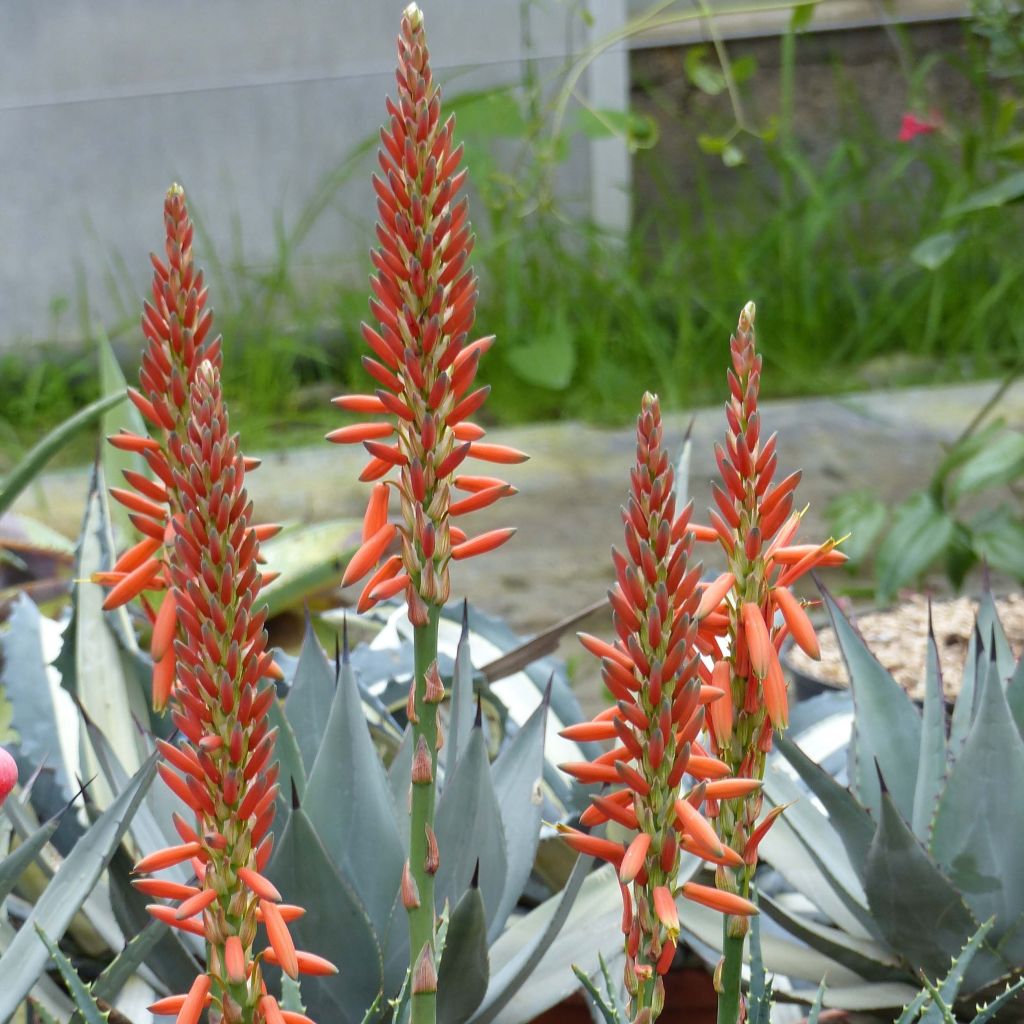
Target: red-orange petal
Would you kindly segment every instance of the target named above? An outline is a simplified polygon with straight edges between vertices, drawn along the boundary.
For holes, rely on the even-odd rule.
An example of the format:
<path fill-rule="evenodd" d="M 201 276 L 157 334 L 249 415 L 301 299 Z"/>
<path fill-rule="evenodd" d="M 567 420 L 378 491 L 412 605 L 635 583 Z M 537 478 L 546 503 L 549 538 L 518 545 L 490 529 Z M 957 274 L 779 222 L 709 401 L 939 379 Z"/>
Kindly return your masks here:
<path fill-rule="evenodd" d="M 492 551 L 506 542 L 516 533 L 516 528 L 504 528 L 490 531 L 456 545 L 452 548 L 451 555 L 452 559 L 459 560 Z"/>
<path fill-rule="evenodd" d="M 359 443 L 377 440 L 388 437 L 394 432 L 393 424 L 372 422 L 370 423 L 353 424 L 333 430 L 326 435 L 326 439 L 332 443 L 343 444 Z M 377 454 L 375 450 L 372 454 Z"/>
<path fill-rule="evenodd" d="M 349 562 L 342 581 L 345 587 L 361 579 L 372 569 L 386 549 L 395 535 L 397 528 L 393 523 L 386 523 L 368 540 L 362 544 Z"/>
<path fill-rule="evenodd" d="M 742 605 L 741 614 L 747 648 L 751 667 L 758 678 L 763 680 L 768 673 L 772 649 L 769 631 L 759 606 L 752 602 L 746 602 Z"/>
<path fill-rule="evenodd" d="M 470 457 L 489 462 L 501 464 L 518 464 L 526 461 L 530 458 L 526 453 L 505 445 L 473 442 L 469 453 Z"/>
<path fill-rule="evenodd" d="M 271 946 L 283 971 L 295 980 L 298 976 L 299 969 L 295 946 L 286 924 L 275 903 L 267 899 L 261 899 L 260 906 L 263 916 L 264 923 Z"/>
<path fill-rule="evenodd" d="M 750 916 L 758 913 L 756 906 L 748 900 L 736 894 L 725 892 L 716 888 L 687 881 L 682 887 L 683 895 L 690 900 L 731 915 Z"/>
<path fill-rule="evenodd" d="M 820 659 L 820 646 L 813 626 L 803 606 L 787 588 L 778 586 L 772 590 L 772 597 L 776 606 L 781 612 L 796 643 L 812 658 L 816 660 Z"/>
<path fill-rule="evenodd" d="M 250 868 L 242 867 L 237 872 L 239 878 L 250 890 L 262 900 L 277 902 L 281 901 L 281 895 L 274 885 L 264 876 Z"/>
<path fill-rule="evenodd" d="M 651 843 L 651 836 L 641 831 L 633 839 L 626 850 L 619 868 L 619 878 L 623 885 L 634 880 L 644 867 L 644 863 Z"/>
<path fill-rule="evenodd" d="M 191 842 L 157 851 L 145 857 L 136 864 L 133 871 L 139 874 L 149 874 L 183 862 L 194 856 L 202 855 L 203 847 L 198 842 Z"/>
<path fill-rule="evenodd" d="M 365 543 L 387 524 L 388 518 L 389 494 L 389 485 L 380 482 L 373 487 L 364 517 L 362 531 L 362 542 Z"/>
<path fill-rule="evenodd" d="M 695 616 L 699 620 L 716 610 L 736 581 L 734 574 L 727 572 L 722 574 L 714 581 L 704 588 Z"/>

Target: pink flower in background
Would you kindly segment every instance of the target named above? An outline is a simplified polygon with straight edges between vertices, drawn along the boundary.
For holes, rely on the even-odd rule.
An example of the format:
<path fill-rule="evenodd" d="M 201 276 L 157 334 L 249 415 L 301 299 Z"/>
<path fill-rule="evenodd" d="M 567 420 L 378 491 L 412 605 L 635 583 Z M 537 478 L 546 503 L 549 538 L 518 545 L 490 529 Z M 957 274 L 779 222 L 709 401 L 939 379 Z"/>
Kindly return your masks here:
<path fill-rule="evenodd" d="M 1 806 L 18 781 L 18 774 L 17 767 L 13 758 L 4 748 L 0 747 L 0 804 Z"/>
<path fill-rule="evenodd" d="M 902 142 L 908 142 L 920 135 L 928 135 L 937 132 L 941 126 L 940 122 L 936 114 L 932 114 L 928 120 L 910 112 L 905 112 L 902 117 L 898 140 Z"/>

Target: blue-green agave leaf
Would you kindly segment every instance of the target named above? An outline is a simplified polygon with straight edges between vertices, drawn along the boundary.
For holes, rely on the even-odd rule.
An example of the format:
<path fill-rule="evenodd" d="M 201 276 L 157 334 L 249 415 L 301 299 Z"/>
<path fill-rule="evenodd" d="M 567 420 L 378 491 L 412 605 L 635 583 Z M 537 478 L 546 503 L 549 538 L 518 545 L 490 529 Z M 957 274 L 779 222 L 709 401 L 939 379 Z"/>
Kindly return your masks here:
<path fill-rule="evenodd" d="M 129 786 L 119 794 L 76 844 L 34 906 L 32 912 L 0 960 L 0 1020 L 7 1020 L 29 992 L 48 959 L 48 952 L 34 930 L 39 927 L 58 941 L 95 885 L 106 865 L 118 847 L 132 817 L 155 773 L 155 757 L 151 757 L 133 777 Z"/>
<path fill-rule="evenodd" d="M 539 842 L 543 800 L 544 749 L 548 704 L 546 698 L 515 735 L 493 764 L 491 771 L 495 794 L 507 841 L 507 869 L 502 897 L 490 924 L 489 936 L 492 940 L 501 933 L 531 874 Z"/>
<path fill-rule="evenodd" d="M 470 885 L 479 864 L 479 885 L 489 925 L 495 919 L 502 901 L 508 867 L 506 836 L 491 777 L 490 766 L 484 744 L 482 728 L 472 729 L 466 746 L 457 764 L 447 779 L 437 806 L 435 828 L 440 854 L 440 864 L 435 880 L 436 905 L 455 905 Z"/>
<path fill-rule="evenodd" d="M 487 926 L 484 906 L 479 889 L 473 885 L 462 897 L 451 914 L 438 970 L 437 1024 L 466 1024 L 486 994 L 489 977 Z"/>
<path fill-rule="evenodd" d="M 983 640 L 976 623 L 969 642 L 962 675 L 960 691 L 952 711 L 948 744 L 948 752 L 951 761 L 955 761 L 959 756 L 973 721 L 978 692 L 980 688 L 979 681 L 987 674 L 990 657 L 986 653 L 991 639 Z"/>
<path fill-rule="evenodd" d="M 1019 733 L 1024 737 L 1024 655 L 1021 656 L 1007 685 L 1006 692 L 1007 702 Z"/>
<path fill-rule="evenodd" d="M 923 842 L 927 842 L 940 791 L 945 778 L 947 765 L 946 736 L 946 716 L 937 644 L 929 613 L 929 624 L 925 676 L 925 693 L 922 720 L 922 731 L 911 823 L 914 834 Z"/>
<path fill-rule="evenodd" d="M 307 612 L 305 633 L 296 669 L 285 704 L 285 714 L 296 738 L 306 772 L 311 772 L 324 735 L 335 694 L 335 669 L 330 664 L 313 629 L 311 620 Z"/>
<path fill-rule="evenodd" d="M 998 615 L 993 595 L 990 588 L 986 586 L 980 599 L 977 617 L 977 627 L 987 650 L 993 653 L 997 663 L 1000 681 L 1005 684 L 1014 671 L 1014 657 L 1006 634 Z"/>
<path fill-rule="evenodd" d="M 880 771 L 898 809 L 908 818 L 912 815 L 921 732 L 921 718 L 907 694 L 877 660 L 827 591 L 821 588 L 846 665 L 855 707 L 855 725 L 850 747 L 851 765 L 850 775 L 854 790 L 860 801 L 877 818 L 880 810 L 881 793 L 878 775 Z"/>
<path fill-rule="evenodd" d="M 982 683 L 976 715 L 938 803 L 931 839 L 931 851 L 981 921 L 996 916 L 991 938 L 998 942 L 1024 911 L 1024 802 L 1013 797 L 1014 789 L 1024 777 L 1024 741 L 1013 722 L 1002 685 L 998 663 L 993 658 Z"/>
<path fill-rule="evenodd" d="M 387 779 L 369 733 L 354 673 L 347 658 L 341 668 L 323 739 L 308 780 L 302 807 L 333 861 L 354 892 L 358 893 L 378 937 L 387 933 L 400 883 L 404 854 L 392 808 Z"/>
<path fill-rule="evenodd" d="M 60 822 L 60 816 L 56 816 L 41 825 L 15 849 L 0 861 L 0 905 L 13 889 L 28 866 L 32 864 L 53 835 Z"/>
<path fill-rule="evenodd" d="M 943 972 L 977 927 L 977 923 L 958 891 L 931 859 L 900 814 L 889 794 L 882 795 L 881 819 L 867 859 L 865 886 L 871 908 L 883 933 L 893 948 L 934 976 Z"/>
<path fill-rule="evenodd" d="M 469 639 L 468 606 L 464 601 L 463 608 L 462 628 L 458 644 L 453 673 L 450 696 L 448 733 L 444 750 L 445 763 L 450 771 L 457 765 L 462 750 L 469 740 L 473 723 L 474 711 L 473 669 Z"/>
<path fill-rule="evenodd" d="M 383 964 L 379 942 L 362 902 L 340 872 L 303 807 L 293 809 L 284 833 L 268 867 L 268 875 L 289 899 L 306 908 L 307 913 L 289 925 L 297 947 L 330 959 L 339 969 L 339 974 L 326 977 L 308 977 L 303 979 L 303 997 L 313 1020 L 358 1024 L 383 987 Z"/>

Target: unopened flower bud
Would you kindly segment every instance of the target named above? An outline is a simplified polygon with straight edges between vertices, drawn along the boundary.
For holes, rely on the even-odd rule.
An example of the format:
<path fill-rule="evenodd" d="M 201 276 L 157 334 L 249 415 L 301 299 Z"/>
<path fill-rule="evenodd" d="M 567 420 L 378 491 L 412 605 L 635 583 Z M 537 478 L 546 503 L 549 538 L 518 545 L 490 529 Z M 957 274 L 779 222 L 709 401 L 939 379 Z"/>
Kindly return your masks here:
<path fill-rule="evenodd" d="M 432 951 L 428 942 L 423 948 L 417 960 L 412 981 L 412 995 L 437 992 L 437 976 Z"/>
<path fill-rule="evenodd" d="M 411 874 L 410 865 L 407 859 L 403 866 L 401 886 L 401 890 L 403 905 L 405 909 L 410 910 L 418 908 L 421 904 L 418 888 L 415 880 Z"/>
<path fill-rule="evenodd" d="M 423 785 L 430 784 L 433 780 L 433 767 L 431 755 L 426 743 L 425 737 L 421 734 L 419 737 L 411 769 L 411 777 L 413 785 Z"/>
<path fill-rule="evenodd" d="M 435 875 L 439 867 L 439 851 L 436 836 L 431 826 L 428 823 L 425 828 L 427 848 L 424 863 L 424 869 L 427 874 Z"/>

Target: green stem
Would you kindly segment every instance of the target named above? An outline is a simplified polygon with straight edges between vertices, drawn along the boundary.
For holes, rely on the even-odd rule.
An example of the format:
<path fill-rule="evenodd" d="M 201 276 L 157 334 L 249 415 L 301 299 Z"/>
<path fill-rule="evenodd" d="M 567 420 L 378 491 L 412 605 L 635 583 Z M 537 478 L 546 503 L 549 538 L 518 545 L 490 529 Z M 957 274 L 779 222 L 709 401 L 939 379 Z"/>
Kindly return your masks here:
<path fill-rule="evenodd" d="M 739 1017 L 744 938 L 732 936 L 728 933 L 731 919 L 727 914 L 723 919 L 723 962 L 721 976 L 721 990 L 718 997 L 718 1011 L 717 1020 L 718 1024 L 737 1024 Z"/>
<path fill-rule="evenodd" d="M 412 724 L 412 739 L 414 752 L 422 736 L 432 757 L 432 778 L 429 783 L 412 785 L 410 848 L 410 872 L 419 893 L 419 906 L 409 910 L 410 966 L 414 978 L 417 963 L 424 946 L 429 944 L 436 967 L 434 944 L 435 932 L 434 875 L 426 871 L 425 862 L 427 854 L 427 827 L 434 829 L 437 762 L 437 706 L 425 702 L 426 672 L 436 659 L 440 608 L 430 604 L 428 621 L 425 625 L 414 627 L 415 694 L 414 705 L 417 722 Z M 411 998 L 411 1024 L 436 1024 L 436 992 L 414 992 Z"/>

